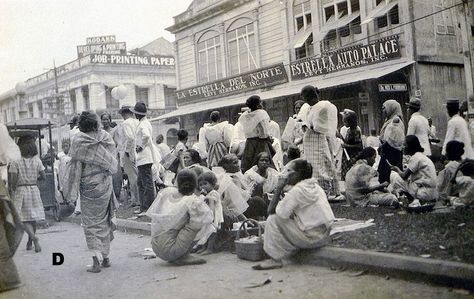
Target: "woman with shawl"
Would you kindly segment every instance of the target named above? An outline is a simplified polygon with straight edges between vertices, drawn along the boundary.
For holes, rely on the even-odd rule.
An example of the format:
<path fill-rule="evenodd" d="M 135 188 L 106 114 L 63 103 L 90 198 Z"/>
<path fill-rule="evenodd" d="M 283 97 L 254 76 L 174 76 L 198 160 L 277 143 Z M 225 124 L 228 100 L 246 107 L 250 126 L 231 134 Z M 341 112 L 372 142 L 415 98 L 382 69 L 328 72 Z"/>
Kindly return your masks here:
<path fill-rule="evenodd" d="M 405 136 L 405 128 L 403 122 L 403 116 L 401 106 L 396 100 L 388 100 L 383 103 L 382 110 L 385 120 L 380 132 L 381 145 L 380 150 L 380 160 L 378 168 L 379 178 L 379 183 L 390 182 L 390 172 L 391 170 L 390 165 L 402 168 L 402 162 L 403 156 L 402 149 Z"/>
<path fill-rule="evenodd" d="M 21 220 L 13 204 L 10 200 L 6 184 L 6 168 L 0 177 L 0 292 L 6 291 L 20 286 L 21 282 L 13 259 L 13 256 L 20 243 L 23 233 Z M 2 124 L 0 124 L 0 140 L 2 140 L 2 145 L 0 148 L 0 168 L 6 167 L 11 162 L 21 158 L 20 151 L 18 147 L 10 137 L 7 128 Z"/>
<path fill-rule="evenodd" d="M 244 173 L 253 166 L 257 164 L 257 154 L 261 152 L 266 152 L 273 158 L 276 152 L 272 145 L 272 139 L 270 133 L 270 118 L 267 112 L 262 107 L 262 103 L 260 97 L 255 94 L 247 99 L 246 104 L 250 109 L 250 112 L 245 112 L 240 116 L 239 121 L 241 123 L 246 139 L 246 143 L 242 157 L 241 166 L 242 172 Z M 276 168 L 272 159 L 271 164 L 271 168 Z"/>
<path fill-rule="evenodd" d="M 210 117 L 211 123 L 204 126 L 204 130 L 200 130 L 200 135 L 202 134 L 204 136 L 199 136 L 199 140 L 203 142 L 208 153 L 207 163 L 209 168 L 217 166 L 220 160 L 224 155 L 228 153 L 232 138 L 232 126 L 226 121 L 221 122 L 221 117 L 219 111 L 212 111 Z"/>
<path fill-rule="evenodd" d="M 294 105 L 294 110 L 295 114 L 289 118 L 286 125 L 282 135 L 282 142 L 283 150 L 287 150 L 290 145 L 297 145 L 301 152 L 303 149 L 303 139 L 304 135 L 303 126 L 304 122 L 303 121 L 303 115 L 306 116 L 309 109 L 309 105 L 302 100 L 297 100 Z"/>
<path fill-rule="evenodd" d="M 341 169 L 341 180 L 345 181 L 346 174 L 356 161 L 356 158 L 363 148 L 362 139 L 362 134 L 360 129 L 358 126 L 357 114 L 353 111 L 345 108 L 343 115 L 343 120 L 344 124 L 348 129 L 342 137 L 343 143 L 342 145 L 343 151 Z"/>
<path fill-rule="evenodd" d="M 115 226 L 112 220 L 114 216 L 114 206 L 115 198 L 113 190 L 112 176 L 117 170 L 117 162 L 115 154 L 115 144 L 110 135 L 99 127 L 97 115 L 91 112 L 83 112 L 80 116 L 79 125 L 80 132 L 72 136 L 70 154 L 71 160 L 68 165 L 66 192 L 68 198 L 76 198 L 79 193 L 81 200 L 82 221 L 87 245 L 93 257 L 93 266 L 86 271 L 96 273 L 101 271 L 100 267 L 110 267 L 109 255 L 110 244 L 113 239 L 113 231 Z"/>
<path fill-rule="evenodd" d="M 337 107 L 328 101 L 320 101 L 313 105 L 308 112 L 307 121 L 308 128 L 305 134 L 303 143 L 305 159 L 313 166 L 313 173 L 312 177 L 316 179 L 325 192 L 327 196 L 338 196 L 340 195 L 334 160 L 334 155 L 330 146 L 330 139 L 336 135 L 337 127 Z"/>
<path fill-rule="evenodd" d="M 313 170 L 311 164 L 301 158 L 290 162 L 286 167 L 279 179 L 275 194 L 269 206 L 268 212 L 270 216 L 268 218 L 265 225 L 264 244 L 264 250 L 272 259 L 256 266 L 252 267 L 257 270 L 264 270 L 282 267 L 282 259 L 290 257 L 300 249 L 318 248 L 325 244 L 331 228 L 332 223 L 335 218 L 327 199 L 325 192 L 318 184 L 318 180 L 312 177 Z M 283 191 L 287 191 L 286 193 L 283 198 Z"/>

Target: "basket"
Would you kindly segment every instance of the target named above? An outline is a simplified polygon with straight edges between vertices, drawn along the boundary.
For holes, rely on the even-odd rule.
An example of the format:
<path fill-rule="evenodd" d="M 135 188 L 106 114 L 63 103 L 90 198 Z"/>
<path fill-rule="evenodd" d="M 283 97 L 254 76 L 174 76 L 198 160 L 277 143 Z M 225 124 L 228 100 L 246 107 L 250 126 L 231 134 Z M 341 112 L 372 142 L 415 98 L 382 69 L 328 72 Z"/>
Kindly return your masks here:
<path fill-rule="evenodd" d="M 234 241 L 235 245 L 235 250 L 238 258 L 251 261 L 259 261 L 265 259 L 266 255 L 263 249 L 263 243 L 262 232 L 261 227 L 257 221 L 252 219 L 246 219 L 241 225 L 237 233 L 236 240 Z M 257 238 L 250 238 L 249 234 L 245 225 L 246 223 L 250 223 L 256 225 L 258 229 L 258 234 Z M 240 234 L 242 230 L 246 233 L 246 237 L 240 238 Z"/>

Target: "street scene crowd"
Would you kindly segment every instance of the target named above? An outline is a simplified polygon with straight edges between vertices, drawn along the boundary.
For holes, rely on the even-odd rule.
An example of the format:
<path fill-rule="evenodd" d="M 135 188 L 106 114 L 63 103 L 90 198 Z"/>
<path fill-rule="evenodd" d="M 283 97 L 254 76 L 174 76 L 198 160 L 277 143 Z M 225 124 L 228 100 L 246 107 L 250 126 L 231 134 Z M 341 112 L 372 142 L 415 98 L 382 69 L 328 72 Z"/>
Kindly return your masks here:
<path fill-rule="evenodd" d="M 294 113 L 282 130 L 264 109 L 264 103 L 257 94 L 248 98 L 235 125 L 222 120 L 219 111 L 211 111 L 209 120 L 199 131 L 198 142 L 189 145 L 187 130 L 178 130 L 178 143 L 171 149 L 160 134 L 155 141 L 152 126 L 147 117 L 147 106 L 141 102 L 119 109 L 123 122 L 115 125 L 109 113 L 98 115 L 91 111 L 85 111 L 71 119 L 70 138 L 62 141 L 62 152 L 56 154 L 51 147 L 47 152 L 56 156 L 57 181 L 59 200 L 75 204 L 74 213 L 80 218 L 93 263 L 86 271 L 96 273 L 112 264 L 109 257 L 115 224 L 116 209 L 123 200 L 136 208 L 136 217 L 149 217 L 151 221 L 151 245 L 156 256 L 177 266 L 206 264 L 205 256 L 218 251 L 226 232 L 253 218 L 264 226 L 263 249 L 270 258 L 252 267 L 258 271 L 283 267 L 282 260 L 289 258 L 299 250 L 317 248 L 325 245 L 335 220 L 331 202 L 345 202 L 352 207 L 380 206 L 418 211 L 444 206 L 471 214 L 474 203 L 474 154 L 469 126 L 464 117 L 465 105 L 456 99 L 447 99 L 445 108 L 450 118 L 442 146 L 429 117 L 420 113 L 423 102 L 417 97 L 409 101 L 406 121 L 400 103 L 394 100 L 385 100 L 382 111 L 384 122 L 380 130 L 371 132 L 371 136 L 362 136 L 356 112 L 346 109 L 339 111 L 331 101 L 321 98 L 318 88 L 306 85 L 301 91 L 299 100 L 294 103 Z M 36 223 L 46 218 L 36 182 L 44 178 L 45 165 L 38 155 L 38 141 L 29 136 L 12 139 L 4 125 L 0 124 L 0 163 L 8 169 L 0 183 L 0 291 L 15 288 L 21 284 L 12 257 L 18 246 L 23 230 L 28 234 L 27 250 L 42 251 L 36 232 Z M 121 195 L 124 185 L 127 191 L 125 200 Z M 338 127 L 339 114 L 343 125 Z"/>

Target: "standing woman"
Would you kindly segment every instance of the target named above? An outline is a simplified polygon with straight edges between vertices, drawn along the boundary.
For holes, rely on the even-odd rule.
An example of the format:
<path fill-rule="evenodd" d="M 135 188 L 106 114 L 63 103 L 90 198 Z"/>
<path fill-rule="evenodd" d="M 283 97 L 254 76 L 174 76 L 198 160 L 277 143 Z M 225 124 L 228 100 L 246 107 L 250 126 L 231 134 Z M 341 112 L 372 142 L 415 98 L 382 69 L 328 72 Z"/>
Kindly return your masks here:
<path fill-rule="evenodd" d="M 318 183 L 326 193 L 327 196 L 338 196 L 340 195 L 334 160 L 334 156 L 331 150 L 329 140 L 336 135 L 337 127 L 337 107 L 328 101 L 320 101 L 316 103 L 312 102 L 307 102 L 312 106 L 309 111 L 307 119 L 308 128 L 305 134 L 303 143 L 305 156 L 308 162 L 312 165 L 313 173 L 312 177 L 317 179 Z"/>
<path fill-rule="evenodd" d="M 119 139 L 117 128 L 114 128 L 111 126 L 112 122 L 111 116 L 108 112 L 103 112 L 100 117 L 103 128 L 107 133 L 109 133 L 113 140 L 116 148 L 119 144 L 120 140 Z M 113 185 L 114 192 L 117 199 L 120 199 L 120 195 L 122 187 L 123 177 L 122 170 L 120 166 L 120 158 L 117 150 L 115 150 L 116 154 L 117 162 L 117 171 L 112 175 Z"/>
<path fill-rule="evenodd" d="M 206 150 L 208 154 L 207 163 L 209 168 L 217 166 L 222 157 L 228 153 L 230 145 L 232 138 L 232 128 L 227 121 L 221 122 L 220 112 L 216 111 L 212 111 L 210 115 L 211 123 L 206 125 L 203 130 L 199 130 L 204 136 L 199 136 L 199 140 L 204 143 Z"/>
<path fill-rule="evenodd" d="M 112 176 L 117 170 L 117 162 L 115 154 L 115 145 L 110 135 L 103 130 L 99 128 L 98 118 L 96 114 L 91 112 L 82 112 L 79 122 L 80 132 L 74 135 L 71 141 L 71 148 L 69 153 L 71 157 L 67 181 L 66 194 L 73 194 L 74 190 L 79 189 L 81 201 L 82 221 L 87 245 L 93 257 L 93 266 L 86 271 L 96 273 L 101 271 L 100 267 L 110 267 L 110 261 L 108 257 L 110 249 L 110 243 L 113 239 L 113 231 L 115 226 L 112 222 L 114 211 L 114 199 Z"/>
<path fill-rule="evenodd" d="M 242 157 L 241 166 L 243 174 L 258 162 L 257 154 L 263 152 L 267 152 L 271 158 L 274 156 L 276 152 L 272 145 L 272 139 L 270 135 L 270 130 L 269 126 L 270 122 L 270 118 L 267 112 L 263 108 L 261 98 L 257 95 L 253 95 L 247 99 L 246 104 L 250 109 L 250 111 L 245 112 L 240 116 L 239 121 L 241 123 L 246 139 L 246 143 Z M 272 160 L 270 162 L 270 167 L 276 168 Z"/>
<path fill-rule="evenodd" d="M 361 131 L 358 126 L 358 122 L 357 115 L 354 111 L 350 110 L 346 110 L 343 115 L 343 120 L 344 124 L 348 129 L 343 136 L 343 145 L 342 143 L 343 151 L 341 169 L 341 180 L 345 181 L 346 174 L 354 164 L 359 153 L 363 150 L 362 137 Z"/>
<path fill-rule="evenodd" d="M 9 183 L 13 196 L 15 207 L 18 212 L 26 230 L 29 236 L 26 249 L 31 251 L 34 242 L 35 252 L 40 252 L 41 250 L 36 234 L 36 222 L 45 219 L 45 215 L 40 193 L 36 181 L 45 179 L 44 167 L 38 156 L 38 151 L 35 142 L 29 137 L 19 139 L 18 143 L 21 154 L 21 159 L 13 161 L 10 165 L 9 170 Z"/>
<path fill-rule="evenodd" d="M 402 150 L 405 137 L 405 128 L 403 122 L 403 116 L 401 106 L 396 100 L 388 100 L 383 103 L 382 111 L 385 121 L 381 129 L 380 134 L 381 143 L 380 152 L 381 157 L 378 169 L 380 183 L 386 182 L 390 182 L 390 176 L 391 168 L 389 162 L 392 166 L 396 166 L 401 169 L 403 156 Z"/>

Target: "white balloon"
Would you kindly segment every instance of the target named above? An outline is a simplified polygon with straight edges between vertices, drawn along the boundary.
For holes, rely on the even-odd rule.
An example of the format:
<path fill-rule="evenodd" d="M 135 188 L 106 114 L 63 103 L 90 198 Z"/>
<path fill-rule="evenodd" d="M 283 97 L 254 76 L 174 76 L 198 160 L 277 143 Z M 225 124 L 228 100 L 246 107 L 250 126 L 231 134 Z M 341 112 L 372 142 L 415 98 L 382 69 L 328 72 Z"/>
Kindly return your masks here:
<path fill-rule="evenodd" d="M 119 99 L 117 95 L 117 87 L 114 87 L 111 92 L 111 94 L 112 98 L 117 99 Z"/>
<path fill-rule="evenodd" d="M 116 92 L 118 99 L 124 99 L 127 95 L 128 91 L 127 87 L 123 85 L 119 85 L 117 88 L 117 92 Z"/>

